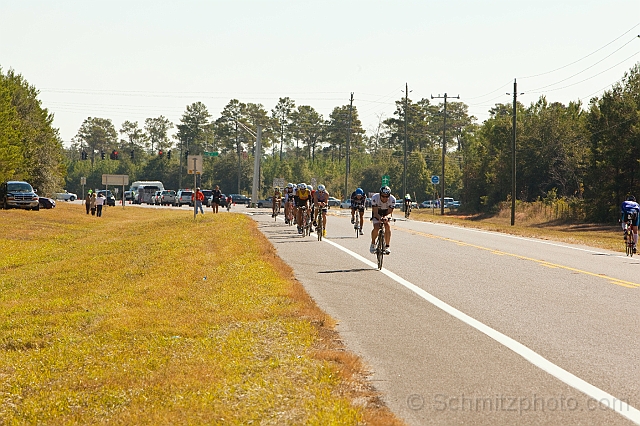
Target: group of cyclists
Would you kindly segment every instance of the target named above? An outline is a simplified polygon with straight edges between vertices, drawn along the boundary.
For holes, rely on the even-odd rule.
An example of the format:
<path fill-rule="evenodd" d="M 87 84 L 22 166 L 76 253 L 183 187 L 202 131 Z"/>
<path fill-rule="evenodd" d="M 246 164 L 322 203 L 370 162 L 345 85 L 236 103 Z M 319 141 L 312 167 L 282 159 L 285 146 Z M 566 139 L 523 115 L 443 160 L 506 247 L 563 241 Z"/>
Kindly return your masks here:
<path fill-rule="evenodd" d="M 311 209 L 312 227 L 317 227 L 318 220 L 322 220 L 322 229 L 323 237 L 326 236 L 327 214 L 329 194 L 324 185 L 319 185 L 315 191 L 312 186 L 305 183 L 294 184 L 289 182 L 282 192 L 279 187 L 275 187 L 272 199 L 272 216 L 274 217 L 278 214 L 282 200 L 284 200 L 284 207 L 285 223 L 289 224 L 289 220 L 294 220 L 299 234 L 303 234 L 303 210 Z M 371 241 L 370 252 L 375 253 L 375 242 L 380 226 L 385 226 L 385 254 L 390 254 L 391 231 L 389 221 L 396 203 L 396 200 L 388 186 L 382 186 L 379 192 L 374 194 L 371 199 L 371 204 L 373 228 L 371 232 Z M 351 222 L 359 233 L 363 236 L 364 214 L 367 199 L 362 188 L 358 188 L 350 195 L 351 207 Z"/>
<path fill-rule="evenodd" d="M 305 183 L 300 183 L 296 185 L 289 182 L 282 193 L 279 187 L 275 187 L 272 199 L 272 215 L 274 216 L 278 213 L 282 200 L 284 200 L 285 223 L 288 225 L 290 220 L 294 220 L 297 226 L 298 233 L 302 235 L 304 226 L 303 221 L 303 211 L 310 208 L 312 221 L 312 232 L 314 227 L 317 227 L 318 215 L 323 225 L 323 236 L 326 236 L 326 213 L 328 208 L 329 194 L 324 185 L 319 185 L 316 191 L 312 186 Z"/>

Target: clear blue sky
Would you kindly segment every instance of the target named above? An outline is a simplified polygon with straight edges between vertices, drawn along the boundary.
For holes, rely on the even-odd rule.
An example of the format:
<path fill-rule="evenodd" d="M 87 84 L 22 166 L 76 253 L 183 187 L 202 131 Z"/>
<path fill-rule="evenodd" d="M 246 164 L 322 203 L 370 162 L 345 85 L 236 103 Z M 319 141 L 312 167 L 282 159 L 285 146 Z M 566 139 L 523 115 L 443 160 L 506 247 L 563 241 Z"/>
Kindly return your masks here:
<path fill-rule="evenodd" d="M 519 100 L 528 105 L 544 93 L 548 100 L 566 103 L 580 99 L 586 104 L 621 78 L 640 58 L 640 2 L 636 0 L 573 0 L 325 1 L 214 1 L 136 1 L 0 0 L 0 67 L 17 71 L 39 90 L 43 105 L 56 115 L 54 123 L 67 145 L 87 116 L 110 118 L 118 131 L 124 120 L 143 122 L 145 118 L 163 115 L 177 124 L 187 105 L 201 100 L 215 119 L 231 98 L 262 104 L 270 111 L 280 97 L 289 96 L 299 105 L 311 105 L 327 118 L 333 107 L 347 104 L 352 91 L 365 129 L 374 130 L 380 118 L 391 117 L 407 83 L 413 100 L 440 94 L 459 95 L 480 122 L 488 118 L 488 109 L 497 102 L 510 102 L 513 80 L 518 79 Z"/>

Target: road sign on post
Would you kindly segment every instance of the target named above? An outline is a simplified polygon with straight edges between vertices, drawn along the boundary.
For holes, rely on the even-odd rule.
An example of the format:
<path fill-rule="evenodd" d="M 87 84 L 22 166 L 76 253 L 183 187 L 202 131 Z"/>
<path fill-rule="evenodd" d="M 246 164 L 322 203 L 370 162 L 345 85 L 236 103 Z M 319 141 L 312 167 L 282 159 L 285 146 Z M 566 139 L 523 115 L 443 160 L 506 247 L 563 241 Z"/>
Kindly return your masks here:
<path fill-rule="evenodd" d="M 389 175 L 383 175 L 382 178 L 381 185 L 384 186 L 389 186 L 390 180 L 390 179 Z"/>
<path fill-rule="evenodd" d="M 189 155 L 187 161 L 187 173 L 190 174 L 202 174 L 203 155 Z"/>
<path fill-rule="evenodd" d="M 273 181 L 273 185 L 274 189 L 275 187 L 284 188 L 285 186 L 285 182 L 284 178 L 274 178 Z"/>
<path fill-rule="evenodd" d="M 431 183 L 435 185 L 439 184 L 439 176 L 432 176 L 431 179 Z"/>
<path fill-rule="evenodd" d="M 215 151 L 214 152 L 210 152 L 204 151 L 203 154 L 204 156 L 213 157 L 217 157 L 219 154 L 219 152 Z"/>

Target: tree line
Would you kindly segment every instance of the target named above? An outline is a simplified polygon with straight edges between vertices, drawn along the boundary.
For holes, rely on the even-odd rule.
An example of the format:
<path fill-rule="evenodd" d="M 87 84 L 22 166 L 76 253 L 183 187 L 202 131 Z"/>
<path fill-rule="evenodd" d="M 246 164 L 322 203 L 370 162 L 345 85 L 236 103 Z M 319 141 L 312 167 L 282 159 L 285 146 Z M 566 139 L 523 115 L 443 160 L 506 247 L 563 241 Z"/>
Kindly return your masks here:
<path fill-rule="evenodd" d="M 162 180 L 168 188 L 193 186 L 193 177 L 186 174 L 186 155 L 217 151 L 218 157 L 205 157 L 200 186 L 209 187 L 219 184 L 225 193 L 250 193 L 253 177 L 254 133 L 260 125 L 262 132 L 262 155 L 260 172 L 261 196 L 270 194 L 274 178 L 284 178 L 285 182 L 321 182 L 340 199 L 358 186 L 370 193 L 378 190 L 383 175 L 389 175 L 393 192 L 401 197 L 404 166 L 404 148 L 406 143 L 408 157 L 406 172 L 407 192 L 419 201 L 440 196 L 429 178 L 442 175 L 443 104 L 426 99 L 397 99 L 392 117 L 382 120 L 376 130 L 367 134 L 362 127 L 356 104 L 336 106 L 326 118 L 310 105 L 298 105 L 292 98 L 282 97 L 270 111 L 262 105 L 231 99 L 216 118 L 201 101 L 188 105 L 178 123 L 172 123 L 163 116 L 146 119 L 143 124 L 126 120 L 117 131 L 109 118 L 88 117 L 83 123 L 69 148 L 63 149 L 56 131 L 50 127 L 52 116 L 38 105 L 36 90 L 28 85 L 20 75 L 10 72 L 0 78 L 0 129 L 10 129 L 0 133 L 0 174 L 37 179 L 41 188 L 58 188 L 66 174 L 65 188 L 78 192 L 80 176 L 86 176 L 89 187 L 100 186 L 102 173 L 127 174 L 131 180 Z M 521 202 L 561 198 L 580 207 L 584 220 L 607 221 L 616 218 L 619 203 L 629 194 L 638 194 L 640 178 L 640 67 L 637 63 L 611 88 L 585 105 L 578 101 L 565 104 L 547 101 L 545 95 L 527 106 L 517 102 L 516 199 Z M 498 204 L 511 198 L 511 145 L 513 105 L 498 103 L 489 110 L 490 117 L 482 123 L 469 114 L 466 103 L 449 101 L 447 105 L 445 170 L 446 194 L 460 200 L 468 212 L 492 212 Z M 41 124 L 50 128 L 10 125 L 13 121 L 35 124 L 33 117 L 19 114 L 37 110 L 19 107 L 28 94 L 39 109 Z M 349 182 L 345 189 L 347 143 L 349 147 Z M 120 153 L 117 162 L 107 157 L 114 149 Z M 52 156 L 39 144 L 49 140 Z M 34 170 L 44 173 L 50 165 L 54 171 L 40 177 Z M 35 135 L 31 139 L 17 136 L 16 129 L 23 135 Z M 81 160 L 84 151 L 88 160 Z"/>

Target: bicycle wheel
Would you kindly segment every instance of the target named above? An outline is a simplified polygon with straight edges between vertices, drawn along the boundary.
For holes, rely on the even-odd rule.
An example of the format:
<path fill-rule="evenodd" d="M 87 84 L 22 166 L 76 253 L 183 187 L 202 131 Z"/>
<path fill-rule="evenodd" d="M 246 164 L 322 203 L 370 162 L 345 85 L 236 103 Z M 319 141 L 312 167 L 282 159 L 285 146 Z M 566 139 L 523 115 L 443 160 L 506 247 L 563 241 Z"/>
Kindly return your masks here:
<path fill-rule="evenodd" d="M 357 222 L 356 225 L 354 227 L 356 235 L 356 238 L 359 238 L 359 225 Z"/>
<path fill-rule="evenodd" d="M 323 229 L 323 223 L 321 215 L 316 228 L 316 231 L 318 239 L 318 241 L 322 241 Z"/>
<path fill-rule="evenodd" d="M 376 253 L 377 257 L 378 269 L 381 270 L 383 265 L 384 251 L 385 247 L 384 238 L 384 232 L 385 231 L 381 230 L 378 235 L 378 237 L 376 247 Z M 382 223 L 381 226 L 383 226 Z"/>

